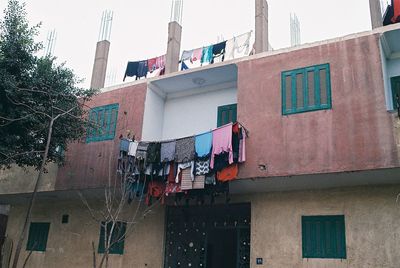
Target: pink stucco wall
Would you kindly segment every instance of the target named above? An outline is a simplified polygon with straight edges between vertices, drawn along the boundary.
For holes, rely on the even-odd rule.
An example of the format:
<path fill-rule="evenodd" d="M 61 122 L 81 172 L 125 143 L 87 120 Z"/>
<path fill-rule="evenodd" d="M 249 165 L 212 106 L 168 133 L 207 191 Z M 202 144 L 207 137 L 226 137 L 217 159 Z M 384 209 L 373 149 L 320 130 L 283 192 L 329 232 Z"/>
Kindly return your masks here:
<path fill-rule="evenodd" d="M 56 190 L 66 189 L 87 188 L 98 187 L 103 185 L 107 182 L 109 169 L 109 156 L 112 155 L 111 164 L 111 174 L 115 175 L 119 146 L 119 137 L 121 134 L 126 136 L 128 130 L 135 134 L 137 139 L 141 138 L 145 100 L 147 87 L 146 83 L 139 84 L 107 92 L 99 94 L 92 99 L 87 105 L 91 107 L 103 106 L 108 104 L 119 103 L 118 121 L 114 140 L 86 143 L 84 138 L 82 141 L 71 144 L 66 152 L 66 161 L 65 166 L 61 167 L 58 171 L 56 182 Z"/>
<path fill-rule="evenodd" d="M 245 178 L 306 174 L 371 169 L 400 166 L 393 131 L 393 122 L 385 107 L 384 91 L 377 34 L 363 37 L 317 46 L 238 63 L 238 120 L 244 124 L 251 133 L 247 143 L 247 160 L 240 170 L 240 177 Z M 283 71 L 330 62 L 331 75 L 332 109 L 283 116 L 281 110 L 281 72 Z M 259 171 L 259 164 L 267 164 L 267 171 Z"/>

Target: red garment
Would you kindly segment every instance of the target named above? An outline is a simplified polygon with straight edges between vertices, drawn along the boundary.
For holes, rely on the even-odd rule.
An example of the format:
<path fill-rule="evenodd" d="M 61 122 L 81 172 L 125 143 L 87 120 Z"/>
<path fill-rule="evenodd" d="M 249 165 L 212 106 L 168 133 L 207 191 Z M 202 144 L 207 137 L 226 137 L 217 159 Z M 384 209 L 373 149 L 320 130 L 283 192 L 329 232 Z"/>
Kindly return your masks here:
<path fill-rule="evenodd" d="M 217 173 L 217 177 L 218 181 L 222 181 L 223 182 L 233 180 L 237 178 L 238 172 L 238 164 L 232 164 Z"/>
<path fill-rule="evenodd" d="M 163 69 L 165 68 L 166 56 L 167 55 L 163 55 L 156 58 L 156 68 L 159 69 Z"/>
<path fill-rule="evenodd" d="M 157 58 L 154 58 L 146 60 L 148 61 L 148 70 L 150 73 L 157 69 L 158 69 L 156 64 L 157 62 Z"/>
<path fill-rule="evenodd" d="M 239 132 L 239 122 L 238 124 L 237 122 L 233 124 L 232 127 L 232 132 L 238 134 Z"/>
<path fill-rule="evenodd" d="M 400 20 L 400 0 L 394 0 L 393 3 L 394 15 L 392 19 L 391 19 L 393 23 L 399 22 Z"/>
<path fill-rule="evenodd" d="M 175 162 L 171 162 L 170 165 L 170 171 L 168 175 L 167 180 L 170 183 L 175 183 Z"/>
<path fill-rule="evenodd" d="M 179 183 L 172 182 L 168 182 L 168 183 L 165 190 L 165 195 L 168 196 L 170 194 L 178 193 L 182 192 L 181 187 Z"/>
<path fill-rule="evenodd" d="M 161 202 L 163 205 L 164 201 L 165 183 L 161 182 L 153 181 L 149 183 L 148 188 L 147 194 L 145 202 L 148 206 L 150 203 L 150 199 L 153 197 L 157 198 L 161 198 Z"/>

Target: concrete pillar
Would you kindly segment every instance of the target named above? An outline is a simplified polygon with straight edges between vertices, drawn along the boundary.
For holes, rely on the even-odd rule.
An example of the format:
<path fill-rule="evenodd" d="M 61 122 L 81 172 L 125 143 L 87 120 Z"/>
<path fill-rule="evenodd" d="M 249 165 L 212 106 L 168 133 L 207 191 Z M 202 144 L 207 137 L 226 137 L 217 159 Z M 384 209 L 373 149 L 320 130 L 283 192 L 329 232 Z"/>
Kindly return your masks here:
<path fill-rule="evenodd" d="M 255 53 L 259 53 L 264 52 L 268 50 L 268 5 L 266 0 L 255 0 Z"/>
<path fill-rule="evenodd" d="M 374 29 L 383 26 L 382 16 L 381 11 L 380 0 L 369 0 L 370 12 L 371 21 L 372 29 Z"/>
<path fill-rule="evenodd" d="M 106 40 L 103 40 L 98 42 L 96 48 L 95 57 L 92 74 L 91 83 L 91 88 L 98 89 L 103 88 L 105 83 L 106 74 L 108 58 L 109 50 L 110 46 L 110 42 Z"/>
<path fill-rule="evenodd" d="M 166 74 L 178 71 L 179 65 L 180 52 L 181 40 L 182 27 L 178 22 L 174 21 L 173 21 L 169 23 L 168 28 L 168 40 L 166 57 L 166 61 L 165 72 Z"/>

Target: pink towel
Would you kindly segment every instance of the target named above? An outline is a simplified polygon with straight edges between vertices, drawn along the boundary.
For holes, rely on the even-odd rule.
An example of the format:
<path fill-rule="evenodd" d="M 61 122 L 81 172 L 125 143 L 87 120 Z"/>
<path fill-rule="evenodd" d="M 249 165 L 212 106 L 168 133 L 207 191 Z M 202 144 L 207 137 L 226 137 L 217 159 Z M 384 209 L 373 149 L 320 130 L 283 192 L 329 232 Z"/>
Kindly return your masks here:
<path fill-rule="evenodd" d="M 156 58 L 156 68 L 159 69 L 163 69 L 165 67 L 166 55 L 163 55 Z"/>
<path fill-rule="evenodd" d="M 199 49 L 194 49 L 192 54 L 191 61 L 194 62 L 198 60 L 201 60 L 202 56 L 202 52 L 203 48 L 197 48 Z"/>
<path fill-rule="evenodd" d="M 210 167 L 213 168 L 214 166 L 214 156 L 220 154 L 224 152 L 228 152 L 229 154 L 229 164 L 233 163 L 232 139 L 232 123 L 230 123 L 226 125 L 217 129 L 213 130 L 213 144 L 211 156 Z"/>

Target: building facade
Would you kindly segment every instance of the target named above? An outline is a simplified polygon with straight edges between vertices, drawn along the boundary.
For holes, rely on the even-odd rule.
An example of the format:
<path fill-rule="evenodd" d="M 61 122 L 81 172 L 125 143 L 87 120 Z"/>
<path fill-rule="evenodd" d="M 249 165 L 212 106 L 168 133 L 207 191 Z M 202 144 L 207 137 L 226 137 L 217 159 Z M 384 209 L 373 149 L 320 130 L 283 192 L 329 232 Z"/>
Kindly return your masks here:
<path fill-rule="evenodd" d="M 93 246 L 99 263 L 102 256 L 98 251 L 101 233 L 99 224 L 91 219 L 90 213 L 76 192 L 84 193 L 94 209 L 103 205 L 103 189 L 110 177 L 116 176 L 120 137 L 130 133 L 138 140 L 154 141 L 174 139 L 214 129 L 224 120 L 222 113 L 229 113 L 228 121 L 239 121 L 248 131 L 246 146 L 246 162 L 240 165 L 238 178 L 229 182 L 230 200 L 219 196 L 212 205 L 174 204 L 171 197 L 164 204 L 156 206 L 134 226 L 132 233 L 124 239 L 123 249 L 110 257 L 110 267 L 391 267 L 398 267 L 400 260 L 400 203 L 396 199 L 400 191 L 400 122 L 398 113 L 400 84 L 400 25 L 390 25 L 366 32 L 297 47 L 262 53 L 247 57 L 106 88 L 88 104 L 99 112 L 111 114 L 106 136 L 97 139 L 88 132 L 86 139 L 71 144 L 66 154 L 66 166 L 51 168 L 43 181 L 33 213 L 30 232 L 36 232 L 45 243 L 43 248 L 32 252 L 27 267 L 87 267 L 93 264 Z M 27 199 L 33 186 L 29 184 L 34 172 L 23 173 L 15 169 L 0 172 L 0 203 L 10 206 L 5 232 L 9 239 L 16 242 L 23 222 Z M 134 211 L 134 206 L 126 205 L 122 212 L 128 218 Z M 21 260 L 30 253 L 28 236 Z"/>

